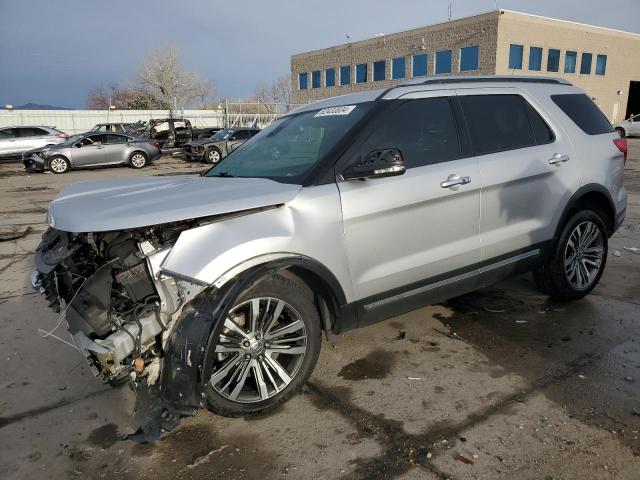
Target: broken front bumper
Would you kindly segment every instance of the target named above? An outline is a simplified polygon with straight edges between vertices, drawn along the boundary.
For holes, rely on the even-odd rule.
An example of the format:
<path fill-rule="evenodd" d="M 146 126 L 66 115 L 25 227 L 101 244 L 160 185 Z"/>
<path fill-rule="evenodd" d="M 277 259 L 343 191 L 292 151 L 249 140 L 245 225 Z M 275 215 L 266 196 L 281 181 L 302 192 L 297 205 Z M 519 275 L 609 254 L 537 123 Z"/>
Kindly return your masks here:
<path fill-rule="evenodd" d="M 46 170 L 45 163 L 45 159 L 39 155 L 34 153 L 35 154 L 23 154 L 22 158 L 22 162 L 24 166 L 26 171 L 31 172 L 43 172 Z"/>

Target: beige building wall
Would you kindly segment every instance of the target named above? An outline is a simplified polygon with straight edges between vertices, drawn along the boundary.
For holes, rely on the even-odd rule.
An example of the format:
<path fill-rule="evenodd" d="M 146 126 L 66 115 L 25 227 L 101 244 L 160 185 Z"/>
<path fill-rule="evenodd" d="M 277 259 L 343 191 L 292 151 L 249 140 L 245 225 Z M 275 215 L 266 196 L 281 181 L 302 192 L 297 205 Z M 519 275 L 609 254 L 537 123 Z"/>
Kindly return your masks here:
<path fill-rule="evenodd" d="M 504 75 L 514 74 L 518 75 L 549 76 L 565 78 L 573 84 L 585 90 L 590 96 L 595 97 L 595 102 L 613 123 L 623 120 L 626 111 L 630 80 L 640 81 L 640 35 L 587 25 L 507 11 L 502 11 L 499 19 L 496 73 Z M 509 48 L 510 44 L 520 44 L 524 45 L 523 69 L 512 71 L 508 68 Z M 528 70 L 529 60 L 529 50 L 531 46 L 543 48 L 541 72 Z M 557 73 L 547 71 L 548 50 L 551 48 L 560 50 L 560 67 Z M 576 74 L 564 73 L 565 51 L 577 51 Z M 584 51 L 593 54 L 590 75 L 580 74 L 581 55 Z M 608 55 L 605 76 L 595 75 L 596 61 L 598 53 Z"/>
<path fill-rule="evenodd" d="M 485 74 L 493 74 L 495 70 L 498 16 L 498 11 L 480 15 L 351 43 L 310 52 L 293 55 L 291 59 L 291 77 L 293 97 L 293 103 L 306 103 L 323 98 L 376 88 L 386 88 L 404 83 L 412 77 L 412 55 L 424 53 L 428 54 L 428 63 L 427 68 L 429 76 L 433 76 L 435 52 L 452 49 L 452 75 L 459 75 L 459 56 L 461 47 L 479 45 L 479 70 L 465 73 L 470 75 Z M 391 59 L 405 56 L 405 79 L 391 80 Z M 386 60 L 386 81 L 372 81 L 373 61 Z M 368 82 L 361 84 L 355 84 L 355 64 L 366 63 Z M 351 65 L 351 85 L 339 86 L 339 68 L 344 65 Z M 328 68 L 336 68 L 336 87 L 326 88 L 324 72 Z M 308 90 L 298 90 L 298 76 L 300 72 L 308 72 Z M 321 88 L 311 88 L 311 73 L 315 70 L 321 70 Z"/>

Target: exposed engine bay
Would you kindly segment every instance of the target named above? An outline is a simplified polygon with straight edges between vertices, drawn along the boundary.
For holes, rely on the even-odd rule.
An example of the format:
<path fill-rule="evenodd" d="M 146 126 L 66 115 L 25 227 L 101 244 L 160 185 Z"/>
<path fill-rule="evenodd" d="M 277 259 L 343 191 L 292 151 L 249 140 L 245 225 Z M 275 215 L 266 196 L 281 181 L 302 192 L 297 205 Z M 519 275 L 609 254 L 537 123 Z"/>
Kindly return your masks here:
<path fill-rule="evenodd" d="M 113 383 L 128 379 L 135 381 L 145 378 L 149 384 L 155 383 L 159 375 L 163 344 L 181 308 L 199 286 L 161 274 L 159 266 L 182 231 L 198 226 L 195 220 L 138 229 L 111 232 L 89 233 L 70 233 L 48 228 L 36 253 L 36 269 L 31 282 L 47 299 L 50 307 L 61 315 L 60 320 L 66 319 L 73 342 L 85 355 L 96 376 Z"/>

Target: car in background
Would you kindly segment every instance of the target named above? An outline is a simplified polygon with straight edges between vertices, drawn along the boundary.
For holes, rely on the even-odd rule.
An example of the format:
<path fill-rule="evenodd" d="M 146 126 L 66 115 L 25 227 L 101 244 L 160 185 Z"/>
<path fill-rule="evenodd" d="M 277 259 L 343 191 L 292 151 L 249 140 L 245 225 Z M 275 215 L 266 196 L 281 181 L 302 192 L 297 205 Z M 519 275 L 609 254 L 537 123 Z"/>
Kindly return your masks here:
<path fill-rule="evenodd" d="M 43 147 L 46 145 L 62 143 L 68 139 L 68 135 L 65 133 L 52 127 L 42 126 L 22 126 L 18 127 L 4 127 L 0 128 L 0 157 L 20 156 L 23 152 L 36 148 Z"/>
<path fill-rule="evenodd" d="M 56 174 L 66 173 L 72 169 L 114 165 L 127 165 L 136 169 L 141 169 L 160 155 L 160 146 L 158 142 L 123 134 L 103 134 L 91 132 L 71 136 L 63 143 L 56 145 L 50 145 L 24 152 L 22 159 L 25 169 L 32 172 L 43 172 L 48 170 Z"/>
<path fill-rule="evenodd" d="M 230 153 L 241 145 L 260 131 L 258 128 L 233 128 L 221 130 L 214 135 L 206 139 L 189 142 L 184 147 L 184 154 L 186 159 L 190 161 L 203 161 L 210 164 L 216 164 Z"/>
<path fill-rule="evenodd" d="M 619 123 L 614 125 L 615 130 L 619 133 L 621 137 L 640 136 L 640 114 L 636 114 L 623 121 Z"/>
<path fill-rule="evenodd" d="M 95 125 L 91 130 L 91 132 L 106 133 L 126 133 L 131 123 L 101 123 Z"/>

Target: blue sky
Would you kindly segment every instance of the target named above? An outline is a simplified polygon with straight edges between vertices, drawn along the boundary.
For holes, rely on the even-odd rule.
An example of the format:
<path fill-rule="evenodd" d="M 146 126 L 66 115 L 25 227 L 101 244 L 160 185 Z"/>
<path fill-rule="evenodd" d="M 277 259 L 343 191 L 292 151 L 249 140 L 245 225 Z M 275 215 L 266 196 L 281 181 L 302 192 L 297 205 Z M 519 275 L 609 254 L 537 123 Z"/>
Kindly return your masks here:
<path fill-rule="evenodd" d="M 235 99 L 251 93 L 259 81 L 267 83 L 283 74 L 288 74 L 291 54 L 343 43 L 347 33 L 354 40 L 447 20 L 449 0 L 325 0 L 318 2 L 299 0 L 242 0 L 238 1 L 194 0 L 0 0 L 0 104 L 45 103 L 74 108 L 84 108 L 87 92 L 92 88 L 112 82 L 125 86 L 130 82 L 149 48 L 171 42 L 177 44 L 184 65 L 214 82 L 216 96 L 226 96 Z M 498 7 L 640 33 L 640 0 L 498 0 Z M 461 17 L 494 9 L 495 0 L 453 0 L 453 17 Z"/>

